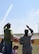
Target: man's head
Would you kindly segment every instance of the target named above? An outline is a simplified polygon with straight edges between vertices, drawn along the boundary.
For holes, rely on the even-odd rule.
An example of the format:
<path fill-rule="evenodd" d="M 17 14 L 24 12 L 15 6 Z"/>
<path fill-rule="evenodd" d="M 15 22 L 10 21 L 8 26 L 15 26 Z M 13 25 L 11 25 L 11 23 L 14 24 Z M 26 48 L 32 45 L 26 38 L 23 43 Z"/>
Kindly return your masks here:
<path fill-rule="evenodd" d="M 11 26 L 10 22 L 9 24 L 8 22 L 4 27 L 4 29 L 7 28 L 9 29 Z"/>
<path fill-rule="evenodd" d="M 9 23 L 7 23 L 7 28 L 10 28 L 11 26 L 11 24 Z"/>
<path fill-rule="evenodd" d="M 25 31 L 24 30 L 26 37 L 28 34 L 28 30 L 26 28 Z"/>

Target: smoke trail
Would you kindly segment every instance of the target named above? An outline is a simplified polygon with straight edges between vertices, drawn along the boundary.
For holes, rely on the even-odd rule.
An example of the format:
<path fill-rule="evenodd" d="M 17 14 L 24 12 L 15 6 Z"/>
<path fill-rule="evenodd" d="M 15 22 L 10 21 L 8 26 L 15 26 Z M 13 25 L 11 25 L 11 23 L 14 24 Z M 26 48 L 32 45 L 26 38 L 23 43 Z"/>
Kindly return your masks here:
<path fill-rule="evenodd" d="M 0 28 L 2 29 L 4 23 L 7 17 L 11 10 L 13 6 L 13 4 L 11 4 L 8 9 L 4 17 L 3 18 L 2 22 L 0 22 Z"/>

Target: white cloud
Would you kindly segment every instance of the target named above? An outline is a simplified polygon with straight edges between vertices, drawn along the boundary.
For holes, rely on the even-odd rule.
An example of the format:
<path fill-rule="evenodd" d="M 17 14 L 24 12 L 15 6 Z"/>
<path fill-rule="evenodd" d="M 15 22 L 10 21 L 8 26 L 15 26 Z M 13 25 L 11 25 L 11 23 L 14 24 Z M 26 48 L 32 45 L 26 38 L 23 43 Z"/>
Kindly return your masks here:
<path fill-rule="evenodd" d="M 37 16 L 39 16 L 39 9 L 35 10 L 34 8 L 32 11 L 31 9 L 28 13 L 28 14 L 30 17 L 31 18 L 32 17 L 33 18 Z"/>
<path fill-rule="evenodd" d="M 25 28 L 26 28 L 26 24 L 30 26 L 34 31 L 34 32 L 38 32 L 38 28 L 39 16 L 39 9 L 37 10 L 33 9 L 27 12 L 27 17 L 23 18 L 18 18 L 12 19 L 12 24 L 11 22 L 12 29 L 14 32 L 15 33 L 23 33 Z"/>
<path fill-rule="evenodd" d="M 26 24 L 30 26 L 34 31 L 34 32 L 38 32 L 38 28 L 39 16 L 39 9 L 35 10 L 36 9 L 33 9 L 31 10 L 26 13 L 28 15 L 24 18 L 12 18 L 11 22 L 10 20 L 12 28 L 12 29 L 14 33 L 24 33 L 24 29 L 26 28 Z"/>
<path fill-rule="evenodd" d="M 15 33 L 23 33 L 25 28 L 26 28 L 26 24 L 30 26 L 34 31 L 34 32 L 38 32 L 38 28 L 39 16 L 39 9 L 37 10 L 33 9 L 27 12 L 27 17 L 23 18 L 16 18 L 12 20 L 12 29 L 14 32 Z"/>
<path fill-rule="evenodd" d="M 39 18 L 39 9 L 35 10 L 36 9 L 33 9 L 27 12 L 28 24 L 33 28 L 35 32 L 38 32 L 38 28 Z"/>

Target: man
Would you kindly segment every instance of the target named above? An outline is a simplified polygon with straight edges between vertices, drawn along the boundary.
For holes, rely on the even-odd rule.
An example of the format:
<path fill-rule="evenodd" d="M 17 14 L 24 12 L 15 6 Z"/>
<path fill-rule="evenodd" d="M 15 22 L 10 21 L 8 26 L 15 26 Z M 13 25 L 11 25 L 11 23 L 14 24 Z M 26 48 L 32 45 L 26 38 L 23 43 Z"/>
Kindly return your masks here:
<path fill-rule="evenodd" d="M 12 42 L 11 37 L 13 40 L 13 35 L 11 34 L 11 30 L 10 29 L 11 25 L 12 24 L 8 23 L 4 26 L 4 41 L 5 43 L 4 48 L 5 46 L 3 54 L 12 54 Z"/>
<path fill-rule="evenodd" d="M 2 41 L 0 43 L 0 53 L 2 53 L 2 51 L 4 40 L 2 38 Z"/>
<path fill-rule="evenodd" d="M 33 35 L 33 31 L 27 24 L 26 27 L 30 30 L 31 34 L 29 37 L 28 32 L 28 31 L 29 30 L 25 29 L 25 33 L 23 37 L 20 38 L 20 44 L 22 44 L 23 45 L 22 54 L 32 54 L 32 50 L 31 41 L 31 36 Z"/>

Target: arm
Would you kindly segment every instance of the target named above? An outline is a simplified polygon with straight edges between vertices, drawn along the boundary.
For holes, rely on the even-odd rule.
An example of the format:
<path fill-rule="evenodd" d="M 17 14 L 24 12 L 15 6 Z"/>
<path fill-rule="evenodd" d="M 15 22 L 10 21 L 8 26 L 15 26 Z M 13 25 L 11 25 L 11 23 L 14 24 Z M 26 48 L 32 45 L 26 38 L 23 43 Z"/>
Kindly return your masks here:
<path fill-rule="evenodd" d="M 13 34 L 11 30 L 11 41 L 13 41 Z"/>
<path fill-rule="evenodd" d="M 19 42 L 22 46 L 23 42 L 23 37 L 22 37 L 19 39 Z"/>
<path fill-rule="evenodd" d="M 13 35 L 11 35 L 11 41 L 13 41 Z"/>
<path fill-rule="evenodd" d="M 7 26 L 7 23 L 4 27 L 4 30 Z"/>
<path fill-rule="evenodd" d="M 26 27 L 30 30 L 31 34 L 31 37 L 33 35 L 33 31 L 27 24 Z"/>
<path fill-rule="evenodd" d="M 4 33 L 7 28 L 7 25 L 5 25 L 4 28 Z"/>

